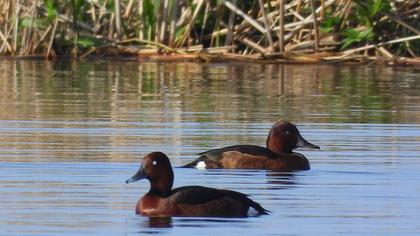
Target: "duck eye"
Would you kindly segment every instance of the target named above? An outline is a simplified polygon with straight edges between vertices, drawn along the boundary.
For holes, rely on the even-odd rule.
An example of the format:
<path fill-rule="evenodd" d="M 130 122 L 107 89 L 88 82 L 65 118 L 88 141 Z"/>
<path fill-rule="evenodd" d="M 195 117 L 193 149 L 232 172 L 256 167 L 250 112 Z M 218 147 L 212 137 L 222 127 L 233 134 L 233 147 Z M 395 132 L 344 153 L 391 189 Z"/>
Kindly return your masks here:
<path fill-rule="evenodd" d="M 290 134 L 290 131 L 286 131 L 285 134 L 288 135 Z"/>
<path fill-rule="evenodd" d="M 152 163 L 155 167 L 157 165 L 157 161 L 153 161 Z"/>

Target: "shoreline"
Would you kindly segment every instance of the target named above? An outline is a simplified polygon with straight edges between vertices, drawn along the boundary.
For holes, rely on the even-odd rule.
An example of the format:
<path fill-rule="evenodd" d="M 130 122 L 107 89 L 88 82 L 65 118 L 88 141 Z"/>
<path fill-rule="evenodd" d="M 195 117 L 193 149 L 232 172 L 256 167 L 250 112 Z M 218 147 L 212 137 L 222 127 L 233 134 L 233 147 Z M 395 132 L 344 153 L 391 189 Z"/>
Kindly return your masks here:
<path fill-rule="evenodd" d="M 81 60 L 98 60 L 152 62 L 185 62 L 208 63 L 225 63 L 240 62 L 266 64 L 354 64 L 366 64 L 396 66 L 416 66 L 420 65 L 420 57 L 416 58 L 408 58 L 404 57 L 392 58 L 387 58 L 379 56 L 373 56 L 357 55 L 350 57 L 344 57 L 342 52 L 330 53 L 299 54 L 289 52 L 282 55 L 274 55 L 267 57 L 258 54 L 254 55 L 245 55 L 233 53 L 211 53 L 203 51 L 190 53 L 181 53 L 177 52 L 167 53 L 163 53 L 156 50 L 149 51 L 147 52 L 133 52 L 129 53 L 125 52 L 111 53 L 107 52 L 101 55 L 92 54 L 77 58 L 69 55 L 49 57 L 40 54 L 30 55 L 20 55 L 16 56 L 10 55 L 0 56 L 0 60 L 47 60 L 51 61 L 62 60 L 76 61 Z"/>

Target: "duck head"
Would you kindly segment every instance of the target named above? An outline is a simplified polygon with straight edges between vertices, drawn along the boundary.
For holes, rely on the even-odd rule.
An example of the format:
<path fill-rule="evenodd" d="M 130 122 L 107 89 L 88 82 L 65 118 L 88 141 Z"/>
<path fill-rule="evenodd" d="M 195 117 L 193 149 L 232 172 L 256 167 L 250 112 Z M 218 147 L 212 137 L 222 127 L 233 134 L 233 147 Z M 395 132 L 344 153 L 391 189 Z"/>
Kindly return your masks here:
<path fill-rule="evenodd" d="M 286 153 L 291 153 L 293 149 L 300 147 L 305 148 L 316 149 L 320 149 L 320 147 L 311 143 L 307 141 L 301 136 L 299 131 L 295 125 L 289 122 L 284 120 L 280 120 L 273 125 L 268 135 L 266 143 L 268 149 L 272 150 L 274 152 L 279 154 Z"/>
<path fill-rule="evenodd" d="M 135 175 L 130 178 L 126 180 L 126 183 L 134 182 L 142 179 L 146 179 L 150 181 L 151 186 L 149 194 L 166 195 L 170 193 L 171 191 L 174 179 L 174 175 L 171 164 L 168 157 L 164 153 L 160 152 L 152 152 L 144 157 L 142 161 L 139 169 Z"/>

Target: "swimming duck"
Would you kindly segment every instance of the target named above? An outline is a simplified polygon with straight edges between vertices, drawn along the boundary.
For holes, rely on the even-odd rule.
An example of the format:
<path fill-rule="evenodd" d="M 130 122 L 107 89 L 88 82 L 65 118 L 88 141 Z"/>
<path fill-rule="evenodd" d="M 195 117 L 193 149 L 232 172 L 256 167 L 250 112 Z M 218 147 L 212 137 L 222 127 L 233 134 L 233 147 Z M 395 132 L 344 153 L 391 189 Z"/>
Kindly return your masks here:
<path fill-rule="evenodd" d="M 183 216 L 206 217 L 242 217 L 263 215 L 269 212 L 261 206 L 249 198 L 244 194 L 229 190 L 218 189 L 200 186 L 185 186 L 173 189 L 174 174 L 168 157 L 163 152 L 152 152 L 143 158 L 140 168 L 136 174 L 125 182 L 128 183 L 144 179 L 149 180 L 151 186 L 149 192 L 142 197 L 138 202 L 136 206 L 136 214 L 140 214 L 146 216 Z"/>
<path fill-rule="evenodd" d="M 255 145 L 237 145 L 211 150 L 201 153 L 199 158 L 181 167 L 212 168 L 249 169 L 262 169 L 286 171 L 299 170 L 306 170 L 310 169 L 309 162 L 304 155 L 291 151 L 298 147 L 314 149 L 320 149 L 320 147 L 309 142 L 303 138 L 295 125 L 285 120 L 280 120 L 273 125 L 268 135 L 266 142 L 266 148 Z"/>

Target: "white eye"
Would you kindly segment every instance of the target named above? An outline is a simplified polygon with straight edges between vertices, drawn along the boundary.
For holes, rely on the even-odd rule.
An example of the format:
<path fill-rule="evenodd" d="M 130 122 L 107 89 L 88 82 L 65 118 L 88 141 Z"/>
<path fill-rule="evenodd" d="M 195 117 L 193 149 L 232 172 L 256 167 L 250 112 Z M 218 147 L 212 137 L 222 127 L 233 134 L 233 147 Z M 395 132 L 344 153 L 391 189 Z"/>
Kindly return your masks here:
<path fill-rule="evenodd" d="M 157 165 L 157 161 L 153 161 L 152 163 L 155 167 Z"/>
<path fill-rule="evenodd" d="M 285 134 L 288 135 L 290 134 L 290 131 L 286 131 Z"/>

